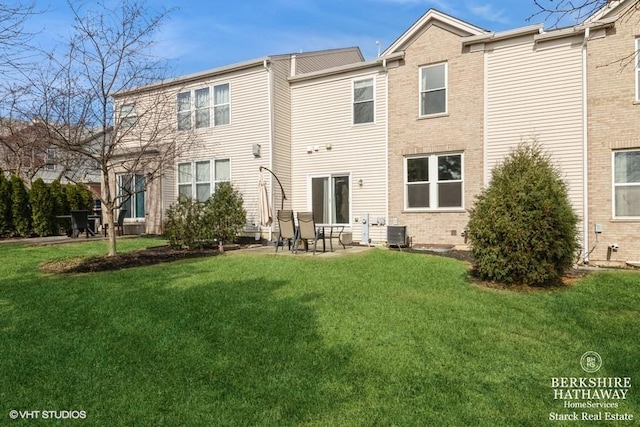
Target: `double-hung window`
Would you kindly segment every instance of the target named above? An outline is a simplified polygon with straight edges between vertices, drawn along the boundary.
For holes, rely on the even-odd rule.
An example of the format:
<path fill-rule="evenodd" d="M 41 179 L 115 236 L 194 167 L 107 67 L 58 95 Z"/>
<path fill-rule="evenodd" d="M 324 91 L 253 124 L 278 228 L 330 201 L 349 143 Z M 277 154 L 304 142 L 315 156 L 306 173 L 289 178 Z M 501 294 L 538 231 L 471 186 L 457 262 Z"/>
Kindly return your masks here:
<path fill-rule="evenodd" d="M 229 83 L 214 86 L 214 126 L 226 125 L 230 123 L 230 102 Z"/>
<path fill-rule="evenodd" d="M 617 151 L 613 153 L 613 166 L 614 218 L 640 218 L 640 150 L 630 150 L 628 151 Z"/>
<path fill-rule="evenodd" d="M 311 203 L 314 216 L 315 222 L 319 224 L 350 224 L 350 178 L 349 174 L 311 177 Z"/>
<path fill-rule="evenodd" d="M 229 159 L 218 159 L 213 161 L 209 160 L 190 162 L 183 162 L 178 164 L 178 197 L 183 199 L 188 198 L 194 199 L 202 202 L 206 201 L 221 182 L 230 182 L 230 163 Z"/>
<path fill-rule="evenodd" d="M 425 66 L 420 68 L 420 116 L 423 117 L 447 113 L 447 63 L 441 63 L 439 64 Z"/>
<path fill-rule="evenodd" d="M 228 82 L 223 84 L 214 85 L 212 92 L 210 87 L 199 88 L 192 91 L 186 91 L 178 93 L 177 98 L 177 122 L 178 130 L 189 130 L 193 128 L 199 129 L 214 126 L 226 125 L 230 123 L 230 86 Z M 213 107 L 213 114 L 211 110 Z"/>
<path fill-rule="evenodd" d="M 135 122 L 136 124 L 137 117 L 135 105 L 135 104 L 131 103 L 127 104 L 123 104 L 120 108 L 120 121 L 122 129 L 128 129 L 134 126 Z"/>
<path fill-rule="evenodd" d="M 177 95 L 177 122 L 178 130 L 190 130 L 192 126 L 191 125 L 191 91 L 182 92 Z"/>
<path fill-rule="evenodd" d="M 374 123 L 374 114 L 375 110 L 374 105 L 374 78 L 367 78 L 369 79 L 353 80 L 353 123 L 355 124 Z"/>
<path fill-rule="evenodd" d="M 460 153 L 451 154 L 437 154 L 407 157 L 405 159 L 405 209 L 410 210 L 463 209 L 463 159 Z"/>
<path fill-rule="evenodd" d="M 46 156 L 45 169 L 48 170 L 55 170 L 56 168 L 56 149 L 54 148 L 47 148 L 46 151 Z"/>
<path fill-rule="evenodd" d="M 640 38 L 636 38 L 635 41 L 635 83 L 636 91 L 635 100 L 640 103 L 640 53 L 639 55 L 640 49 Z"/>
<path fill-rule="evenodd" d="M 120 208 L 128 210 L 124 218 L 145 219 L 145 176 L 138 174 L 127 174 L 118 176 L 118 195 L 120 199 Z"/>
<path fill-rule="evenodd" d="M 210 107 L 209 92 L 209 88 L 204 88 L 195 90 L 195 127 L 199 128 L 210 127 Z"/>

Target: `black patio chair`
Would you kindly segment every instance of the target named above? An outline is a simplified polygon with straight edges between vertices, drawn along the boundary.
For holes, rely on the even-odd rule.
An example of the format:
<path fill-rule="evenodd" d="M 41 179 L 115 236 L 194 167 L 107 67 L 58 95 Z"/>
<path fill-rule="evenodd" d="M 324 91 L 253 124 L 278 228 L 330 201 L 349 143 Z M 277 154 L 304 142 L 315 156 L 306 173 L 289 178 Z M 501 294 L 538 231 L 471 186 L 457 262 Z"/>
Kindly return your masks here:
<path fill-rule="evenodd" d="M 116 234 L 122 236 L 123 234 L 123 228 L 124 220 L 129 210 L 125 209 L 121 209 L 118 214 L 118 216 L 116 222 L 114 223 L 114 227 Z M 103 226 L 104 236 L 107 237 L 108 223 L 104 223 Z"/>
<path fill-rule="evenodd" d="M 85 231 L 86 238 L 88 238 L 90 233 L 89 226 L 88 216 L 89 212 L 86 210 L 73 210 L 69 213 L 71 214 L 72 234 L 71 238 L 78 238 L 81 232 Z"/>

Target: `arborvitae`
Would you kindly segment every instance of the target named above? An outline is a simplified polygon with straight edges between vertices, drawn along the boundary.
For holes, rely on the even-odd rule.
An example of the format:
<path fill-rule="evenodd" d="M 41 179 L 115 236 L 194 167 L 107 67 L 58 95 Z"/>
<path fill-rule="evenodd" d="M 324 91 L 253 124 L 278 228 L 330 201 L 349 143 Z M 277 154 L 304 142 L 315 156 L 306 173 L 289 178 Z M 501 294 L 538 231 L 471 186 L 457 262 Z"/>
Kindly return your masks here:
<path fill-rule="evenodd" d="M 29 235 L 31 231 L 31 211 L 29 203 L 29 199 L 27 190 L 21 178 L 15 175 L 11 177 L 12 199 L 12 218 L 13 230 L 16 235 L 25 237 Z"/>
<path fill-rule="evenodd" d="M 32 225 L 34 230 L 38 235 L 43 236 L 54 234 L 56 230 L 55 221 L 55 215 L 54 202 L 50 192 L 49 187 L 40 177 L 33 183 L 29 192 L 29 199 L 32 210 Z"/>
<path fill-rule="evenodd" d="M 577 225 L 579 219 L 572 207 L 568 196 L 567 187 L 558 170 L 547 156 L 535 142 L 529 145 L 523 144 L 510 154 L 504 162 L 493 170 L 490 185 L 481 193 L 470 212 L 470 219 L 466 232 L 471 245 L 476 271 L 482 278 L 509 284 L 523 284 L 538 286 L 557 283 L 563 275 L 575 262 L 579 248 Z"/>
<path fill-rule="evenodd" d="M 13 229 L 12 222 L 12 195 L 11 182 L 5 177 L 4 172 L 0 168 L 0 236 L 10 233 Z"/>

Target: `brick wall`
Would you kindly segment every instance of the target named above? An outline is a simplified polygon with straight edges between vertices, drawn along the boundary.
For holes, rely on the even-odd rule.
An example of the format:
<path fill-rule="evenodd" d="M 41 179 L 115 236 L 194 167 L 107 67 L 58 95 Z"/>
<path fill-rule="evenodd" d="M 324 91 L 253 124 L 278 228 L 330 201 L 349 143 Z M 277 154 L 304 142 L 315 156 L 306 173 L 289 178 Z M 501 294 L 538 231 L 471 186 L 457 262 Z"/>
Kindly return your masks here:
<path fill-rule="evenodd" d="M 406 225 L 408 235 L 417 243 L 464 244 L 464 239 L 461 235 L 468 221 L 467 209 L 471 208 L 475 197 L 482 190 L 483 147 L 483 53 L 464 53 L 459 36 L 432 24 L 405 49 L 405 61 L 403 66 L 389 71 L 389 224 Z M 464 152 L 463 188 L 464 209 L 455 211 L 438 211 L 407 212 L 404 207 L 404 156 L 418 154 L 437 154 L 449 152 Z M 419 118 L 419 67 L 444 61 L 448 62 L 448 115 L 431 118 Z"/>
<path fill-rule="evenodd" d="M 640 104 L 635 102 L 635 38 L 640 36 L 640 13 L 636 12 L 619 20 L 614 28 L 607 30 L 605 38 L 593 38 L 588 44 L 588 92 L 589 190 L 589 250 L 594 249 L 589 258 L 592 263 L 601 264 L 605 261 L 622 262 L 630 260 L 640 260 L 640 221 L 614 220 L 612 202 L 613 195 L 612 182 L 612 152 L 617 149 L 640 148 Z M 601 234 L 595 235 L 595 224 L 600 224 L 603 230 Z M 608 246 L 614 243 L 619 245 L 618 251 L 609 251 Z"/>

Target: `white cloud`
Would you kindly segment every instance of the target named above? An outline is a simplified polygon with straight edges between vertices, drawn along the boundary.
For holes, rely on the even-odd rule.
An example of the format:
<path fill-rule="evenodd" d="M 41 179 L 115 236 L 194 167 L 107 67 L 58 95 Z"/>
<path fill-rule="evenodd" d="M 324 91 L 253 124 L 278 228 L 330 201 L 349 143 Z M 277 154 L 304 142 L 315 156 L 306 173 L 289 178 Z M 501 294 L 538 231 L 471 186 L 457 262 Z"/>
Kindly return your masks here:
<path fill-rule="evenodd" d="M 510 20 L 506 13 L 504 9 L 497 10 L 492 4 L 485 4 L 483 5 L 472 5 L 468 6 L 469 11 L 474 15 L 482 19 L 490 22 L 494 22 L 502 24 L 509 24 Z"/>

